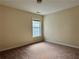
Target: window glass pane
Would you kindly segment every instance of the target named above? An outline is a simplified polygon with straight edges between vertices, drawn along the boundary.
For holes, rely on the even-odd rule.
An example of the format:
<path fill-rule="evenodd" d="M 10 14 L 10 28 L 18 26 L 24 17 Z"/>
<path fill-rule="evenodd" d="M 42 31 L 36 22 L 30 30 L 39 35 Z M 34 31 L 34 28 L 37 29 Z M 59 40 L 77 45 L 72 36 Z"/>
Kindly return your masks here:
<path fill-rule="evenodd" d="M 33 36 L 34 37 L 41 36 L 41 25 L 40 21 L 35 21 L 37 20 L 33 21 L 32 22 L 32 30 L 33 34 L 32 32 Z"/>
<path fill-rule="evenodd" d="M 33 21 L 32 25 L 34 26 L 32 27 L 40 27 L 40 21 Z"/>

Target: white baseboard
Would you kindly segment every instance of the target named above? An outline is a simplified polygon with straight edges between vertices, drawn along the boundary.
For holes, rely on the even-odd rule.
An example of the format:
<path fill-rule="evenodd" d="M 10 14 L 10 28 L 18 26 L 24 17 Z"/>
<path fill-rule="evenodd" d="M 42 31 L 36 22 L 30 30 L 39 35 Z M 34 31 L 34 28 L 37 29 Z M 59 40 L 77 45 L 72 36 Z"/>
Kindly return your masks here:
<path fill-rule="evenodd" d="M 36 41 L 38 40 L 35 41 L 31 41 L 22 43 L 18 45 L 10 47 L 4 49 L 0 49 L 0 52 L 12 49 L 19 47 L 30 44 L 37 42 L 43 41 L 41 40 Z"/>
<path fill-rule="evenodd" d="M 79 46 L 74 45 L 66 43 L 61 42 L 51 41 L 45 40 L 48 42 L 58 44 L 71 47 L 74 48 L 75 48 L 79 49 Z"/>
<path fill-rule="evenodd" d="M 27 44 L 22 44 L 10 47 L 8 47 L 4 49 L 0 49 L 0 52 L 12 49 L 19 47 L 26 45 L 28 44 L 26 43 Z"/>
<path fill-rule="evenodd" d="M 8 47 L 10 48 L 0 49 L 0 52 L 8 50 L 15 48 L 17 47 Z M 18 47 L 19 47 L 19 46 L 18 45 Z"/>

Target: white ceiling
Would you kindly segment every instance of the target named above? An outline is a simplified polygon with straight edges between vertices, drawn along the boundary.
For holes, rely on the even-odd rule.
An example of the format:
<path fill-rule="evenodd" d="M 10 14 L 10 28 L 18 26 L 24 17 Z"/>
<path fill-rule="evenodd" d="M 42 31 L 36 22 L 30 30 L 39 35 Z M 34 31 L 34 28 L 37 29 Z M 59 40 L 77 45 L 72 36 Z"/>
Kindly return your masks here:
<path fill-rule="evenodd" d="M 40 4 L 38 4 L 37 5 L 36 0 L 0 0 L 0 2 L 3 6 L 4 5 L 15 8 L 27 11 L 34 13 L 39 12 L 41 12 L 38 14 L 42 15 L 46 15 L 50 13 L 51 13 L 65 9 L 73 7 L 79 5 L 79 0 L 42 0 L 44 1 Z"/>

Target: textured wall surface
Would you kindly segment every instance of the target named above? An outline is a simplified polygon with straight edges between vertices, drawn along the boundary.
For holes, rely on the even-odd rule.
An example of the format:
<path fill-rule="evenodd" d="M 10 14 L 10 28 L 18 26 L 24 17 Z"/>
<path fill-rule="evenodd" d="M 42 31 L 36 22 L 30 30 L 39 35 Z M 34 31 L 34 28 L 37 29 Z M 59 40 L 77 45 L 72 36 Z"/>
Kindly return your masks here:
<path fill-rule="evenodd" d="M 52 42 L 56 42 L 63 43 L 76 46 L 79 46 L 79 6 L 76 7 L 68 9 L 58 12 L 51 14 L 48 15 L 44 17 L 44 36 L 47 41 Z"/>
<path fill-rule="evenodd" d="M 32 18 L 38 19 L 42 20 L 42 16 L 34 14 L 27 12 L 12 8 L 4 6 L 0 6 L 0 50 L 6 50 L 4 49 L 14 48 L 19 46 L 26 45 L 27 44 L 35 41 L 32 37 Z"/>

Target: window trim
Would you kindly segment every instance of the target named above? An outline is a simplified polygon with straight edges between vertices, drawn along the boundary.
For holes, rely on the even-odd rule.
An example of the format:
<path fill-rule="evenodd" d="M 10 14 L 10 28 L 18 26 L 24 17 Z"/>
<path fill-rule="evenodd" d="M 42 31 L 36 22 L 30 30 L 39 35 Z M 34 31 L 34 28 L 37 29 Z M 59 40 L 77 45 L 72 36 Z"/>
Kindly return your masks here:
<path fill-rule="evenodd" d="M 33 18 L 32 23 L 32 37 L 36 38 L 34 37 L 38 38 L 36 37 L 42 37 L 42 25 L 41 20 L 34 20 Z M 33 36 L 33 21 L 39 21 L 40 23 L 40 27 L 39 27 L 41 31 L 40 32 L 40 36 Z"/>

